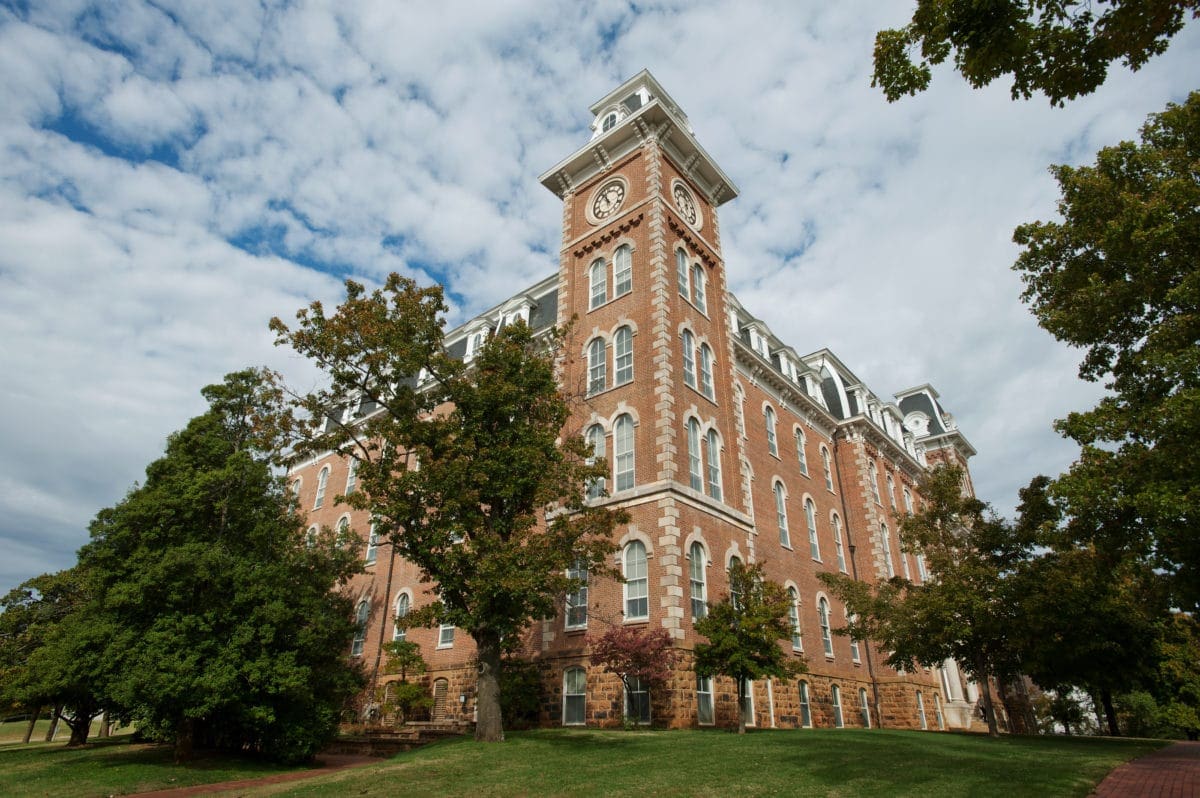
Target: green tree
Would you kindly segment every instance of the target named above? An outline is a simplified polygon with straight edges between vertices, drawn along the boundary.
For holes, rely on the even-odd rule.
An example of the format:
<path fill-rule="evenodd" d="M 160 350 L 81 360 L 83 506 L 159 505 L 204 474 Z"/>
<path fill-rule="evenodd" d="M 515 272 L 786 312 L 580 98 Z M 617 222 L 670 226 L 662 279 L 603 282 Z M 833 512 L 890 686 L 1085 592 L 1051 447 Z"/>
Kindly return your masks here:
<path fill-rule="evenodd" d="M 409 676 L 422 676 L 426 671 L 427 665 L 417 644 L 404 640 L 394 640 L 384 645 L 384 652 L 386 656 L 385 673 L 399 675 L 399 679 L 388 684 L 383 690 L 383 713 L 398 712 L 402 723 L 407 721 L 414 710 L 428 708 L 434 703 L 423 684 L 409 682 Z"/>
<path fill-rule="evenodd" d="M 592 663 L 621 678 L 626 699 L 625 720 L 628 725 L 636 724 L 643 717 L 650 717 L 650 698 L 668 684 L 677 660 L 677 655 L 668 632 L 664 629 L 647 630 L 643 628 L 612 625 L 601 636 L 589 638 Z M 646 703 L 640 706 L 634 703 L 644 696 Z"/>
<path fill-rule="evenodd" d="M 1175 612 L 1170 618 L 1157 645 L 1158 660 L 1156 677 L 1152 688 L 1158 699 L 1161 723 L 1192 740 L 1200 738 L 1200 624 L 1193 615 Z"/>
<path fill-rule="evenodd" d="M 1094 4 L 1088 0 L 918 0 L 910 23 L 901 28 L 880 31 L 875 38 L 873 86 L 881 87 L 890 102 L 928 88 L 932 67 L 952 56 L 954 67 L 976 89 L 1008 74 L 1013 78 L 1012 98 L 1027 98 L 1040 90 L 1056 105 L 1094 91 L 1105 81 L 1109 65 L 1116 60 L 1135 71 L 1154 56 L 1166 51 L 1171 37 L 1182 29 L 1188 16 L 1200 16 L 1197 0 L 1113 0 Z"/>
<path fill-rule="evenodd" d="M 92 541 L 80 551 L 80 563 L 95 579 L 101 614 L 92 620 L 108 631 L 103 656 L 115 666 L 105 694 L 150 737 L 174 741 L 177 759 L 188 758 L 194 744 L 260 752 L 284 760 L 300 760 L 313 754 L 335 730 L 342 701 L 361 687 L 361 680 L 344 658 L 353 632 L 350 601 L 336 590 L 357 568 L 357 557 L 336 547 L 329 534 L 307 546 L 290 493 L 272 467 L 279 396 L 257 371 L 242 371 L 202 390 L 211 408 L 169 439 L 164 456 L 147 467 L 145 484 L 134 489 L 116 506 L 101 511 L 91 526 Z"/>
<path fill-rule="evenodd" d="M 891 667 L 914 671 L 916 664 L 933 668 L 951 657 L 984 688 L 981 693 L 990 735 L 999 735 L 989 684 L 991 678 L 1005 679 L 1017 676 L 1020 669 L 1009 639 L 1015 613 L 1008 577 L 1026 555 L 1029 545 L 989 511 L 985 503 L 963 492 L 963 470 L 943 465 L 926 474 L 921 488 L 927 506 L 919 513 L 906 516 L 899 527 L 903 551 L 924 555 L 931 577 L 920 586 L 899 577 L 877 585 L 857 581 L 843 574 L 819 574 L 819 578 L 844 602 L 852 618 L 842 633 L 877 642 L 890 653 L 886 660 Z"/>
<path fill-rule="evenodd" d="M 553 616 L 563 595 L 578 584 L 565 574 L 577 562 L 593 572 L 609 572 L 605 558 L 614 550 L 610 532 L 624 516 L 585 502 L 585 484 L 604 474 L 605 464 L 590 462 L 591 452 L 579 434 L 563 434 L 571 409 L 555 378 L 558 333 L 540 339 L 522 322 L 507 324 L 484 344 L 469 365 L 453 358 L 443 348 L 444 301 L 439 287 L 419 288 L 413 281 L 392 273 L 383 288 L 369 293 L 353 280 L 346 283 L 347 298 L 329 317 L 319 302 L 299 311 L 295 331 L 273 318 L 278 344 L 288 344 L 324 371 L 329 386 L 301 397 L 292 431 L 301 436 L 298 452 L 333 450 L 356 459 L 359 489 L 345 499 L 354 507 L 369 510 L 395 553 L 416 564 L 432 584 L 439 600 L 409 615 L 410 625 L 452 624 L 470 633 L 478 649 L 476 740 L 503 740 L 499 684 L 503 640 L 515 640 L 533 620 Z M 346 404 L 373 410 L 365 420 L 346 419 Z"/>
<path fill-rule="evenodd" d="M 1027 285 L 1023 295 L 1042 326 L 1058 339 L 1086 351 L 1079 372 L 1083 380 L 1103 381 L 1109 393 L 1091 410 L 1073 413 L 1055 425 L 1061 433 L 1082 445 L 1081 457 L 1053 488 L 1064 502 L 1075 539 L 1145 559 L 1170 577 L 1175 606 L 1194 612 L 1200 604 L 1200 482 L 1200 290 L 1200 93 L 1193 93 L 1183 105 L 1172 105 L 1145 123 L 1140 144 L 1126 142 L 1101 150 L 1093 166 L 1052 168 L 1061 188 L 1060 222 L 1037 222 L 1018 227 L 1013 239 L 1025 249 L 1014 266 Z"/>
<path fill-rule="evenodd" d="M 789 618 L 790 600 L 783 586 L 764 578 L 762 563 L 747 566 L 735 561 L 729 572 L 729 593 L 720 601 L 711 605 L 707 615 L 695 623 L 696 632 L 706 638 L 708 642 L 698 642 L 695 647 L 695 670 L 698 677 L 708 677 L 719 674 L 733 678 L 737 683 L 738 705 L 738 734 L 745 734 L 745 695 L 748 682 L 766 677 L 790 678 L 806 671 L 806 661 L 786 651 L 779 642 L 790 641 L 793 631 Z"/>

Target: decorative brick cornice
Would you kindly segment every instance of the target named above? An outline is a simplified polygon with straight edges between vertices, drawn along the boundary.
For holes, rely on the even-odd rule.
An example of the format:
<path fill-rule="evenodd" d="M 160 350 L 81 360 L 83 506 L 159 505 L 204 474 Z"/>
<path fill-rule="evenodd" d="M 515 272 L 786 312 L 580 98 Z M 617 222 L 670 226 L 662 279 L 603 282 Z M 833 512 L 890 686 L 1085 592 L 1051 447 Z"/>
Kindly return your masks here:
<path fill-rule="evenodd" d="M 619 223 L 604 229 L 601 233 L 578 245 L 572 254 L 577 258 L 582 257 L 595 250 L 607 245 L 616 239 L 626 235 L 634 228 L 640 225 L 644 218 L 644 213 L 639 212 L 624 219 Z"/>

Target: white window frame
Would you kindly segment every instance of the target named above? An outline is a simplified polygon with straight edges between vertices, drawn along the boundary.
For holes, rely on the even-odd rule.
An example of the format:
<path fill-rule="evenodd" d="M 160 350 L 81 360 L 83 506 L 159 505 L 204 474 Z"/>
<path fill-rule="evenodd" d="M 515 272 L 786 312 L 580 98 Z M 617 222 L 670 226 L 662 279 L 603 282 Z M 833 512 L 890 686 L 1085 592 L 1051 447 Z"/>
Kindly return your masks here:
<path fill-rule="evenodd" d="M 635 475 L 635 448 L 634 444 L 635 426 L 632 417 L 628 413 L 618 416 L 614 425 L 614 488 L 617 492 L 633 488 L 636 482 Z"/>
<path fill-rule="evenodd" d="M 607 389 L 607 343 L 603 338 L 597 337 L 588 343 L 588 376 L 587 395 L 594 395 L 602 392 Z"/>
<path fill-rule="evenodd" d="M 354 492 L 357 480 L 356 473 L 358 462 L 357 458 L 349 456 L 348 460 L 347 475 L 344 494 L 348 496 Z"/>
<path fill-rule="evenodd" d="M 851 635 L 848 635 L 847 638 L 849 642 L 852 661 L 856 663 L 861 663 L 861 658 L 860 641 Z M 848 625 L 852 619 L 847 609 L 844 608 L 844 615 Z"/>
<path fill-rule="evenodd" d="M 692 265 L 692 300 L 697 309 L 703 313 L 707 314 L 706 293 L 706 275 L 703 268 L 698 262 Z"/>
<path fill-rule="evenodd" d="M 355 630 L 352 642 L 351 653 L 352 657 L 362 656 L 364 651 L 370 612 L 370 603 L 365 599 L 361 599 L 356 608 L 355 623 Z"/>
<path fill-rule="evenodd" d="M 698 725 L 710 726 L 715 724 L 715 707 L 713 693 L 713 681 L 712 676 L 706 677 L 697 677 L 696 683 L 697 721 Z M 707 720 L 704 718 L 707 713 Z"/>
<path fill-rule="evenodd" d="M 860 705 L 860 714 L 864 729 L 872 729 L 869 702 L 868 704 L 867 693 L 865 688 L 859 687 L 858 694 Z"/>
<path fill-rule="evenodd" d="M 652 720 L 652 711 L 649 686 L 637 677 L 628 677 L 630 683 L 625 690 L 625 718 L 636 725 L 649 725 Z M 644 696 L 644 699 L 635 700 L 633 696 Z M 644 718 L 639 710 L 644 707 L 645 711 Z"/>
<path fill-rule="evenodd" d="M 592 456 L 596 461 L 604 459 L 606 448 L 606 438 L 603 427 L 599 424 L 593 424 L 587 429 L 586 438 L 592 449 Z M 603 497 L 606 489 L 606 479 L 602 477 L 594 477 L 587 486 L 587 498 L 594 499 Z"/>
<path fill-rule="evenodd" d="M 773 456 L 778 457 L 778 449 L 776 429 L 777 416 L 772 406 L 766 405 L 763 411 L 767 442 L 768 448 L 768 452 Z"/>
<path fill-rule="evenodd" d="M 698 492 L 703 492 L 702 454 L 700 450 L 701 445 L 700 426 L 698 420 L 693 417 L 688 419 L 686 426 L 686 435 L 687 439 L 689 487 Z"/>
<path fill-rule="evenodd" d="M 723 497 L 720 458 L 721 445 L 719 436 L 715 429 L 710 429 L 707 434 L 705 442 L 706 450 L 706 473 L 708 494 L 717 501 L 721 501 Z"/>
<path fill-rule="evenodd" d="M 798 426 L 794 431 L 794 435 L 800 472 L 804 476 L 809 476 L 806 452 L 805 447 L 806 441 L 806 437 L 803 431 Z"/>
<path fill-rule="evenodd" d="M 614 299 L 632 291 L 632 249 L 628 244 L 618 247 L 614 255 L 614 288 L 613 293 Z"/>
<path fill-rule="evenodd" d="M 699 390 L 703 395 L 711 400 L 715 398 L 713 375 L 713 357 L 711 348 L 706 343 L 702 343 L 699 348 L 700 355 L 699 362 Z"/>
<path fill-rule="evenodd" d="M 318 478 L 318 484 L 313 509 L 319 509 L 323 506 L 326 493 L 328 480 L 331 472 L 331 466 L 327 464 L 320 470 Z"/>
<path fill-rule="evenodd" d="M 614 386 L 622 385 L 632 382 L 634 373 L 632 337 L 632 329 L 626 325 L 616 329 L 614 336 Z"/>
<path fill-rule="evenodd" d="M 830 454 L 828 448 L 822 445 L 820 449 L 825 482 L 826 487 L 829 492 L 834 492 L 834 488 L 830 458 Z"/>
<path fill-rule="evenodd" d="M 569 630 L 586 629 L 588 625 L 588 581 L 589 577 L 587 563 L 582 560 L 577 560 L 566 572 L 567 579 L 580 579 L 581 585 L 577 590 L 567 593 L 564 611 L 565 628 Z M 572 620 L 572 612 L 576 613 L 576 619 Z"/>
<path fill-rule="evenodd" d="M 440 624 L 436 649 L 448 649 L 453 647 L 455 635 L 455 626 L 451 624 Z"/>
<path fill-rule="evenodd" d="M 842 523 L 840 517 L 834 512 L 831 522 L 835 544 L 835 550 L 838 568 L 843 573 L 847 573 L 847 567 L 845 555 L 845 550 L 842 532 Z"/>
<path fill-rule="evenodd" d="M 648 574 L 648 550 L 643 542 L 636 540 L 627 543 L 622 554 L 622 574 L 625 579 L 623 586 L 623 602 L 625 621 L 643 621 L 649 619 Z"/>
<path fill-rule="evenodd" d="M 692 616 L 694 622 L 707 616 L 707 585 L 706 580 L 707 554 L 702 544 L 695 540 L 689 547 L 689 583 L 690 605 Z"/>
<path fill-rule="evenodd" d="M 831 704 L 833 712 L 835 728 L 844 728 L 844 719 L 840 688 L 837 684 L 831 686 Z"/>
<path fill-rule="evenodd" d="M 820 595 L 817 604 L 821 637 L 825 656 L 829 658 L 834 658 L 834 653 L 832 639 L 830 613 L 830 608 L 829 603 L 826 597 Z"/>
<path fill-rule="evenodd" d="M 877 466 L 874 461 L 870 461 L 868 475 L 873 500 L 878 505 L 882 504 L 878 481 L 878 475 Z"/>
<path fill-rule="evenodd" d="M 754 680 L 746 679 L 743 683 L 745 701 L 744 706 L 744 720 L 747 727 L 756 727 L 756 717 L 754 699 Z"/>
<path fill-rule="evenodd" d="M 695 339 L 693 334 L 688 330 L 684 330 L 681 336 L 683 359 L 683 377 L 685 385 L 694 389 L 697 389 L 696 374 L 695 349 Z"/>
<path fill-rule="evenodd" d="M 916 706 L 921 730 L 928 730 L 928 725 L 925 710 L 922 692 L 918 690 L 916 693 Z"/>
<path fill-rule="evenodd" d="M 608 302 L 607 290 L 607 265 L 603 258 L 594 261 L 589 268 L 589 310 L 595 310 Z"/>
<path fill-rule="evenodd" d="M 398 595 L 393 605 L 394 613 L 394 620 L 393 641 L 406 641 L 407 629 L 400 626 L 396 623 L 397 620 L 406 616 L 411 610 L 411 598 L 407 592 L 401 591 Z"/>
<path fill-rule="evenodd" d="M 376 564 L 378 557 L 378 547 L 379 537 L 374 521 L 370 526 L 364 560 L 365 564 Z"/>
<path fill-rule="evenodd" d="M 800 714 L 801 728 L 813 728 L 810 691 L 808 683 L 802 679 L 798 686 Z"/>
<path fill-rule="evenodd" d="M 773 488 L 777 518 L 777 523 L 779 530 L 780 543 L 783 547 L 791 548 L 786 505 L 786 489 L 781 481 L 777 480 L 773 483 Z"/>
<path fill-rule="evenodd" d="M 586 669 L 576 666 L 565 669 L 563 673 L 563 689 L 562 726 L 581 726 L 586 725 Z M 578 720 L 568 719 L 570 714 L 568 707 L 577 705 Z"/>
<path fill-rule="evenodd" d="M 679 294 L 690 301 L 690 274 L 688 258 L 686 252 L 682 249 L 676 249 L 677 285 Z"/>
<path fill-rule="evenodd" d="M 792 630 L 791 641 L 793 651 L 799 652 L 803 652 L 803 645 L 801 628 L 800 624 L 799 593 L 794 587 L 789 586 L 787 589 L 789 600 L 789 622 Z"/>
<path fill-rule="evenodd" d="M 805 515 L 810 544 L 810 554 L 812 559 L 819 562 L 821 561 L 819 540 L 817 532 L 815 504 L 811 498 L 806 498 L 804 506 Z"/>
<path fill-rule="evenodd" d="M 886 524 L 881 522 L 880 525 L 880 533 L 881 545 L 884 553 L 885 571 L 888 579 L 895 577 L 895 570 L 890 543 L 890 532 Z"/>

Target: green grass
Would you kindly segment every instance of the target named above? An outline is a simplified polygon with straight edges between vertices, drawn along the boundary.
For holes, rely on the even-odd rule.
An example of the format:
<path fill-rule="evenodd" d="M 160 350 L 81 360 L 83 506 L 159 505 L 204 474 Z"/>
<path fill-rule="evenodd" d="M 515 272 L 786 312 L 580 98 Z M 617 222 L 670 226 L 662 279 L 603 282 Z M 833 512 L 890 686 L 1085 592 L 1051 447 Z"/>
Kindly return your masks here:
<path fill-rule="evenodd" d="M 471 795 L 476 796 L 746 796 L 769 795 L 830 796 L 980 796 L 1085 796 L 1116 765 L 1162 746 L 1162 742 L 1071 738 L 1004 738 L 998 741 L 971 735 L 856 730 L 756 731 L 743 737 L 720 731 L 581 731 L 545 730 L 509 735 L 508 743 L 479 746 L 468 740 L 449 741 L 395 757 L 380 764 L 330 773 L 299 782 L 240 791 L 245 795 L 285 794 L 303 796 L 394 796 L 401 787 L 405 796 Z"/>
<path fill-rule="evenodd" d="M 172 749 L 166 746 L 131 743 L 126 735 L 93 742 L 81 749 L 67 749 L 64 742 L 20 744 L 18 735 L 16 744 L 0 745 L 0 796 L 50 796 L 68 798 L 119 795 L 152 790 L 258 777 L 295 769 L 248 759 L 224 756 L 199 759 L 185 766 L 177 766 L 172 763 Z"/>
<path fill-rule="evenodd" d="M 28 726 L 27 720 L 0 723 L 0 745 L 21 742 Z M 50 728 L 50 718 L 43 716 L 37 721 L 34 733 L 31 737 L 31 742 L 43 741 Z M 63 721 L 59 726 L 57 733 L 56 741 L 64 743 L 69 739 L 71 731 Z M 94 738 L 99 731 L 101 722 L 98 718 L 92 722 L 91 734 Z"/>

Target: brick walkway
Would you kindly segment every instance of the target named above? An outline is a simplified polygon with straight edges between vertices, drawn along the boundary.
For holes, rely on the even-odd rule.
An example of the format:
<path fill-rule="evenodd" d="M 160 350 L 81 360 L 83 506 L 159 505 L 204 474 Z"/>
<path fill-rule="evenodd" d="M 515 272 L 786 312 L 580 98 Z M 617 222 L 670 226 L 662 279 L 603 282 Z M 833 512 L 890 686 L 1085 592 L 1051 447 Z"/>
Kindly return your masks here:
<path fill-rule="evenodd" d="M 1116 768 L 1104 779 L 1092 794 L 1093 798 L 1200 798 L 1200 742 L 1178 742 L 1150 754 L 1138 758 Z"/>
<path fill-rule="evenodd" d="M 197 796 L 264 785 L 294 781 L 305 779 L 342 769 L 383 762 L 380 758 L 348 755 L 318 755 L 318 767 L 311 769 L 284 773 L 263 777 L 175 788 L 142 793 L 137 793 L 138 798 L 183 798 L 187 796 Z"/>

